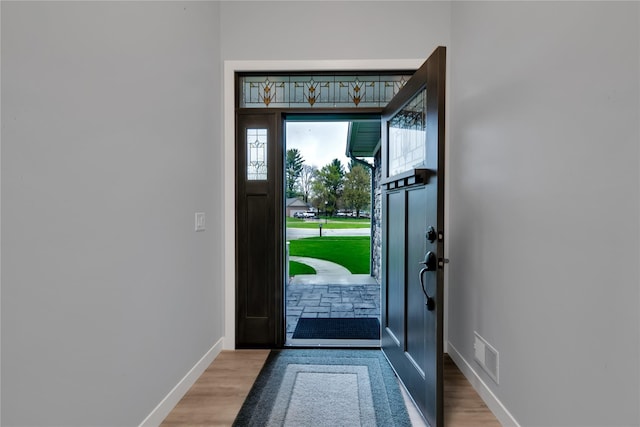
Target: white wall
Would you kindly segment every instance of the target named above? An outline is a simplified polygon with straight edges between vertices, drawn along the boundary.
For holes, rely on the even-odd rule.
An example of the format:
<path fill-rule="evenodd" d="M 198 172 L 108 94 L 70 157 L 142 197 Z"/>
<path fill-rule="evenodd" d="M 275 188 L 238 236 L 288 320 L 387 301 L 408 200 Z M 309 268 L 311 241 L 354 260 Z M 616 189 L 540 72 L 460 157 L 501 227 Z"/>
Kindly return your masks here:
<path fill-rule="evenodd" d="M 226 329 L 225 346 L 233 348 L 235 314 L 234 235 L 234 194 L 233 75 L 234 71 L 252 71 L 261 70 L 284 71 L 333 70 L 417 68 L 437 46 L 449 44 L 450 2 L 429 2 L 332 1 L 265 1 L 251 2 L 221 2 L 221 44 L 222 58 L 225 63 L 225 203 Z M 247 38 L 246 33 L 257 34 L 252 38 Z"/>
<path fill-rule="evenodd" d="M 437 46 L 449 43 L 450 7 L 449 2 L 382 1 L 229 1 L 221 3 L 222 60 L 280 60 L 367 59 L 426 58 Z"/>
<path fill-rule="evenodd" d="M 639 15 L 637 2 L 454 2 L 452 7 L 450 177 L 450 343 L 477 372 L 522 426 L 628 426 L 640 424 L 639 408 L 639 212 Z M 473 331 L 477 331 L 500 351 L 500 385 L 495 385 L 473 361 Z"/>
<path fill-rule="evenodd" d="M 415 59 L 425 57 L 438 45 L 448 46 L 450 126 L 450 342 L 488 385 L 492 382 L 473 363 L 472 335 L 475 329 L 500 350 L 500 384 L 490 387 L 521 425 L 638 425 L 640 334 L 639 319 L 640 200 L 638 3 L 327 2 L 1 2 L 2 75 L 1 216 L 2 425 L 135 425 L 142 421 L 223 334 L 223 300 L 234 284 L 222 271 L 233 272 L 232 245 L 233 203 L 223 204 L 233 192 L 232 164 L 223 164 L 221 103 L 222 61 Z M 194 211 L 207 212 L 207 232 L 193 232 Z"/>
<path fill-rule="evenodd" d="M 223 336 L 221 168 L 221 78 L 217 3 L 157 2 L 8 2 L 2 1 L 2 189 L 2 425 L 127 426 L 139 424 L 213 345 Z M 207 231 L 194 233 L 195 211 L 207 212 Z"/>

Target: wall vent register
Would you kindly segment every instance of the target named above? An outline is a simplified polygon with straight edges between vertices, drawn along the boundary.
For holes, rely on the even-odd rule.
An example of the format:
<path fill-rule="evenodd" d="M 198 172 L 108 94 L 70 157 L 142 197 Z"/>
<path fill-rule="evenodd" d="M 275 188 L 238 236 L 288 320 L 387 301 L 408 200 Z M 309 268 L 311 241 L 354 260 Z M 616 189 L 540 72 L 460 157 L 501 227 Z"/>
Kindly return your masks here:
<path fill-rule="evenodd" d="M 474 359 L 485 371 L 497 385 L 499 382 L 498 368 L 499 366 L 499 352 L 475 331 L 474 332 Z"/>

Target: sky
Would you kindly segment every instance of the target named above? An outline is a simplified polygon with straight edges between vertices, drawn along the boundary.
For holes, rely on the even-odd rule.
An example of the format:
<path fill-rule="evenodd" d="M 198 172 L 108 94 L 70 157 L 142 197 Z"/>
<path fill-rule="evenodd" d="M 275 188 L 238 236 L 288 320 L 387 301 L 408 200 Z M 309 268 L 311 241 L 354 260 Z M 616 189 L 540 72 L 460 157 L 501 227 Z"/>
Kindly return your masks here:
<path fill-rule="evenodd" d="M 342 162 L 345 172 L 350 161 L 345 155 L 346 149 L 348 126 L 348 122 L 286 122 L 286 149 L 297 148 L 301 153 L 305 163 L 315 166 L 320 169 L 337 157 Z"/>

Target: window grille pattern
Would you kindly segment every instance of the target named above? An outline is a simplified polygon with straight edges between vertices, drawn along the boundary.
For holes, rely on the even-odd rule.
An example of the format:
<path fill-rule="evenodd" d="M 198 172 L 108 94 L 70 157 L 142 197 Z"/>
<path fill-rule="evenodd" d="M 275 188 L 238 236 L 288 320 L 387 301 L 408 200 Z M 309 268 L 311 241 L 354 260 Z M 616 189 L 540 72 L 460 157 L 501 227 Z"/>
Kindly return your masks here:
<path fill-rule="evenodd" d="M 268 146 L 267 133 L 267 129 L 249 128 L 246 132 L 247 154 L 247 180 L 254 181 L 267 180 L 268 176 L 267 151 Z"/>
<path fill-rule="evenodd" d="M 332 75 L 240 76 L 239 108 L 345 108 L 384 107 L 405 84 L 411 76 L 410 74 L 396 75 L 354 75 L 338 74 Z"/>
<path fill-rule="evenodd" d="M 389 121 L 388 130 L 388 162 L 389 166 L 388 175 L 393 176 L 420 166 L 424 164 L 426 159 L 426 89 L 418 94 L 400 111 Z"/>

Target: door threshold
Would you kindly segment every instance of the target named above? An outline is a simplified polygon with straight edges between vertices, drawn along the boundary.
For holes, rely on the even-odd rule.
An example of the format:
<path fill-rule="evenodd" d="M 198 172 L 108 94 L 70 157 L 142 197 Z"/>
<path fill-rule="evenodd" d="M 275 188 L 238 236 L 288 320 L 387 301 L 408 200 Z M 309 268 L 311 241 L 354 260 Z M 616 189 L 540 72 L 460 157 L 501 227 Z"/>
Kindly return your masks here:
<path fill-rule="evenodd" d="M 288 339 L 285 344 L 285 347 L 340 347 L 363 348 L 380 348 L 381 344 L 380 340 L 352 339 Z"/>

